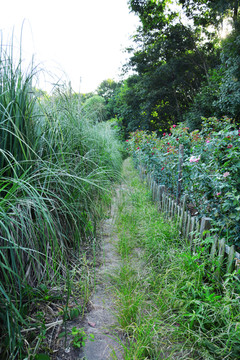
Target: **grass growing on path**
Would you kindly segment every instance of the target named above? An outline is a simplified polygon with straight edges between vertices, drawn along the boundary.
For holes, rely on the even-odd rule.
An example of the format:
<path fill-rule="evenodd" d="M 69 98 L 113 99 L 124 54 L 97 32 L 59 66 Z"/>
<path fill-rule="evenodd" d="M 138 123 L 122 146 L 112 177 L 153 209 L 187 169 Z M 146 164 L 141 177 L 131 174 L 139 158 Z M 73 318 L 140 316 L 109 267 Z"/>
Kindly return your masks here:
<path fill-rule="evenodd" d="M 206 273 L 207 258 L 200 262 L 201 251 L 192 256 L 184 240 L 180 238 L 176 225 L 160 215 L 155 204 L 151 200 L 150 192 L 140 180 L 129 159 L 124 164 L 124 174 L 128 187 L 128 191 L 122 194 L 122 198 L 119 204 L 119 212 L 116 226 L 119 238 L 118 249 L 122 259 L 122 265 L 118 273 L 112 276 L 112 281 L 117 303 L 119 327 L 127 339 L 123 345 L 124 360 L 137 359 L 240 359 L 240 311 L 239 297 L 237 293 L 239 289 L 235 275 L 227 277 L 222 283 L 215 281 L 214 277 Z"/>

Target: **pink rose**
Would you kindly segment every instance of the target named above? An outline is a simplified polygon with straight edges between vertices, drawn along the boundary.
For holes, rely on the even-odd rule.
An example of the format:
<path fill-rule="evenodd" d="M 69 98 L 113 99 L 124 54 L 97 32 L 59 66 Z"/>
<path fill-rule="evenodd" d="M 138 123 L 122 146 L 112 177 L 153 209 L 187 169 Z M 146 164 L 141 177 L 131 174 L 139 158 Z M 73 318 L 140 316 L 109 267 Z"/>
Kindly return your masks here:
<path fill-rule="evenodd" d="M 191 156 L 189 160 L 191 163 L 194 162 L 198 162 L 200 160 L 201 156 L 199 155 L 198 157 L 194 156 Z"/>

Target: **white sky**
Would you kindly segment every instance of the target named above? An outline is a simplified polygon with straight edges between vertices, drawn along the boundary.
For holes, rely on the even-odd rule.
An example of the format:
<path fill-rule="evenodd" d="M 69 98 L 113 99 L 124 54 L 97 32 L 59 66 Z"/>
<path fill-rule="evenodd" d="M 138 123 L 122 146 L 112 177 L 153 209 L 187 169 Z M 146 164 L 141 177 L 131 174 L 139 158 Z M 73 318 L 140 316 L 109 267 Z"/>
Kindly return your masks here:
<path fill-rule="evenodd" d="M 83 93 L 96 90 L 97 86 L 104 80 L 110 78 L 118 79 L 118 75 L 127 55 L 121 51 L 129 45 L 129 36 L 133 35 L 138 24 L 138 19 L 134 14 L 130 14 L 126 0 L 0 0 L 1 9 L 0 16 L 0 26 L 3 36 L 3 43 L 9 42 L 10 36 L 14 27 L 16 55 L 18 51 L 20 30 L 24 21 L 22 42 L 23 56 L 29 64 L 34 54 L 34 62 L 53 74 L 58 78 L 62 76 L 66 79 L 65 73 L 71 82 L 74 91 Z M 37 87 L 50 91 L 51 86 L 43 82 L 43 75 Z M 55 80 L 46 73 L 45 78 L 48 83 Z"/>

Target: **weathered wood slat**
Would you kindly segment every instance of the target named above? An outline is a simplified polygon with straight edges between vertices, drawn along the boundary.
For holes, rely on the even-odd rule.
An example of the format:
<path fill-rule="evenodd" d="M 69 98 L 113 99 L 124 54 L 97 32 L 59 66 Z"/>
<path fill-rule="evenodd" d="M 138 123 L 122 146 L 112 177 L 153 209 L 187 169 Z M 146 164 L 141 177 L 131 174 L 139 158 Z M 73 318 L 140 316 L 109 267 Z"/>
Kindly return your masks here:
<path fill-rule="evenodd" d="M 191 216 L 189 212 L 187 216 L 187 221 L 186 234 L 186 238 L 189 239 L 189 236 L 191 224 Z"/>
<path fill-rule="evenodd" d="M 211 228 L 211 219 L 207 217 L 203 217 L 201 220 L 200 231 L 200 235 L 203 239 L 204 238 L 206 237 L 206 233 L 205 235 L 204 232 L 210 230 Z"/>
<path fill-rule="evenodd" d="M 190 230 L 189 240 L 191 248 L 192 250 L 193 241 L 194 237 L 195 225 L 196 221 L 195 223 L 195 217 L 191 217 L 191 221 Z"/>
<path fill-rule="evenodd" d="M 171 200 L 171 207 L 170 214 L 172 220 L 174 216 L 174 202 L 175 201 Z"/>
<path fill-rule="evenodd" d="M 217 278 L 219 278 L 220 280 L 221 274 L 221 270 L 224 258 L 225 248 L 225 239 L 221 239 L 219 242 L 219 247 L 217 263 L 217 267 L 216 274 Z"/>
<path fill-rule="evenodd" d="M 210 257 L 213 261 L 215 255 L 217 251 L 218 243 L 218 239 L 216 235 L 214 238 L 214 243 L 213 241 L 210 253 Z"/>
<path fill-rule="evenodd" d="M 168 211 L 167 212 L 171 218 L 171 199 L 172 198 L 168 197 Z"/>
<path fill-rule="evenodd" d="M 179 224 L 181 213 L 181 209 L 179 205 L 177 205 L 177 221 Z"/>
<path fill-rule="evenodd" d="M 200 231 L 200 224 L 199 220 L 196 220 L 195 227 L 196 231 L 196 235 L 195 239 L 197 239 L 199 237 Z M 196 242 L 195 240 L 193 247 L 193 251 L 195 254 L 196 250 Z"/>
<path fill-rule="evenodd" d="M 227 269 L 226 273 L 231 273 L 234 267 L 234 265 L 235 253 L 236 253 L 234 245 L 230 246 L 232 247 L 227 247 L 229 248 L 227 263 Z M 226 247 L 225 250 L 226 252 Z"/>
<path fill-rule="evenodd" d="M 186 206 L 187 196 L 188 195 L 184 195 L 181 212 L 180 223 L 180 229 L 183 229 L 184 223 L 184 215 Z"/>

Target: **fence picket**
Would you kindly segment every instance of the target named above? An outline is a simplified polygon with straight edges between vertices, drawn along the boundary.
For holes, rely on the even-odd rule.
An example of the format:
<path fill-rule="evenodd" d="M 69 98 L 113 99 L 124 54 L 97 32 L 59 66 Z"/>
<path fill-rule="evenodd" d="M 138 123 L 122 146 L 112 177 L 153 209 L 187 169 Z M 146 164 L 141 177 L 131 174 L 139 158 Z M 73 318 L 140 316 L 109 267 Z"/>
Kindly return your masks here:
<path fill-rule="evenodd" d="M 200 236 L 203 238 L 207 237 L 205 236 L 207 235 L 203 233 L 211 229 L 211 218 L 207 217 L 203 217 L 201 220 L 200 231 Z"/>
<path fill-rule="evenodd" d="M 226 273 L 231 273 L 233 269 L 234 265 L 235 253 L 235 248 L 233 244 L 229 249 L 227 264 L 227 269 Z"/>
<path fill-rule="evenodd" d="M 186 234 L 186 238 L 189 239 L 190 228 L 191 224 L 191 216 L 189 212 L 187 216 L 187 221 Z"/>
<path fill-rule="evenodd" d="M 214 243 L 213 241 L 210 253 L 210 257 L 213 261 L 215 255 L 217 251 L 218 243 L 218 239 L 216 235 L 214 238 Z"/>
<path fill-rule="evenodd" d="M 218 260 L 217 264 L 216 277 L 220 279 L 221 275 L 221 268 L 223 263 L 225 250 L 225 239 L 221 239 L 219 242 Z"/>
<path fill-rule="evenodd" d="M 191 249 L 192 249 L 194 234 L 195 226 L 195 217 L 191 217 L 191 223 L 190 232 L 190 236 L 189 240 Z"/>

